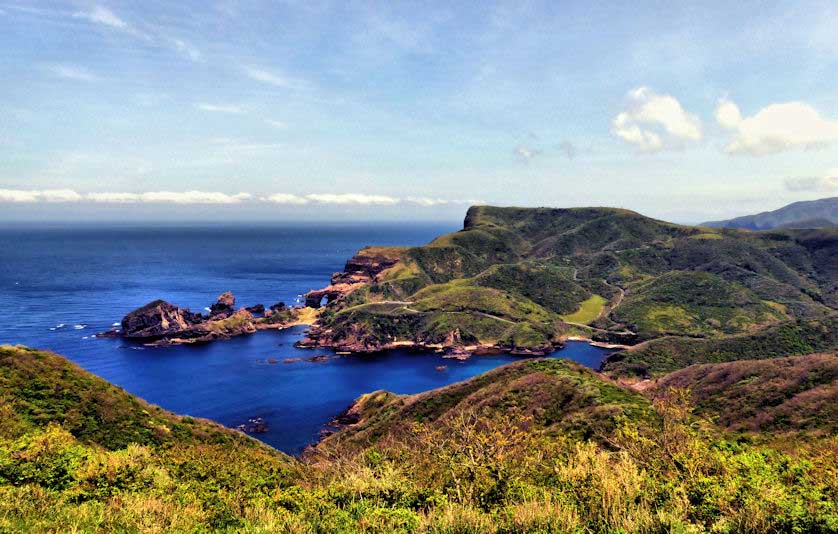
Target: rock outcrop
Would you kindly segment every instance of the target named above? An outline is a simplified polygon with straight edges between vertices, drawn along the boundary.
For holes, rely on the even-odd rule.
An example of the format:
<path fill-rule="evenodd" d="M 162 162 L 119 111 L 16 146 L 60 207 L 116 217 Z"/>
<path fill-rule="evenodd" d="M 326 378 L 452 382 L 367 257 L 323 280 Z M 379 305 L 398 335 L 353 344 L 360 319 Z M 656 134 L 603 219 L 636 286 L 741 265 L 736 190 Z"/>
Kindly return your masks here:
<path fill-rule="evenodd" d="M 206 320 L 203 316 L 178 307 L 162 300 L 156 300 L 128 314 L 121 320 L 122 336 L 128 339 L 139 340 L 157 340 L 162 338 L 181 335 L 191 331 L 198 325 L 202 324 Z"/>
<path fill-rule="evenodd" d="M 219 296 L 216 303 L 210 306 L 210 317 L 214 319 L 219 319 L 228 317 L 235 312 L 235 302 L 236 300 L 234 296 L 231 292 L 227 291 Z"/>
<path fill-rule="evenodd" d="M 320 307 L 324 298 L 330 303 L 358 288 L 373 282 L 380 273 L 396 264 L 400 260 L 403 249 L 388 247 L 365 247 L 346 262 L 343 272 L 332 274 L 330 286 L 305 293 L 305 306 L 316 308 Z"/>

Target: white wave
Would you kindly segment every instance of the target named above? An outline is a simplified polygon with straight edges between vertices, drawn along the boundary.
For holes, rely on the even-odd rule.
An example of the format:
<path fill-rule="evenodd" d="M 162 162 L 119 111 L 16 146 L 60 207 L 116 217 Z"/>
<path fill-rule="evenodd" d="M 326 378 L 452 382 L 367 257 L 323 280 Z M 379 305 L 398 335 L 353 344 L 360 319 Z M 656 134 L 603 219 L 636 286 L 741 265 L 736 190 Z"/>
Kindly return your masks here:
<path fill-rule="evenodd" d="M 59 324 L 54 328 L 62 328 L 66 325 L 63 323 Z"/>
<path fill-rule="evenodd" d="M 87 325 L 83 324 L 76 324 L 74 327 L 74 329 L 79 330 L 86 328 Z"/>
<path fill-rule="evenodd" d="M 112 323 L 111 327 L 116 327 L 120 326 L 121 323 L 120 322 L 119 322 Z"/>

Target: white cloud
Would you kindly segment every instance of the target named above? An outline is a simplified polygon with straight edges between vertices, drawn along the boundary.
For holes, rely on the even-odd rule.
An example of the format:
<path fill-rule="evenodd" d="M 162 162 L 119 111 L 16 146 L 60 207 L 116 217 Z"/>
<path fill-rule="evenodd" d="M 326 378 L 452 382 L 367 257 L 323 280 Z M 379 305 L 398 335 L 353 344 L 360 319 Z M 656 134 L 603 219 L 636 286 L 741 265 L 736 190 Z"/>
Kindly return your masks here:
<path fill-rule="evenodd" d="M 802 102 L 792 102 L 772 104 L 758 111 L 755 115 L 743 118 L 736 104 L 726 99 L 721 99 L 716 110 L 716 120 L 723 127 L 736 133 L 733 140 L 725 146 L 725 151 L 732 154 L 766 155 L 796 148 L 817 148 L 838 141 L 838 120 L 825 119 L 811 106 Z"/>
<path fill-rule="evenodd" d="M 268 125 L 278 129 L 283 129 L 287 128 L 287 124 L 285 122 L 278 120 L 266 119 L 265 122 Z"/>
<path fill-rule="evenodd" d="M 13 203 L 53 202 L 78 202 L 84 198 L 73 190 L 67 189 L 29 190 L 0 189 L 0 202 Z"/>
<path fill-rule="evenodd" d="M 204 58 L 201 52 L 195 47 L 186 41 L 179 39 L 170 39 L 175 49 L 181 56 L 194 62 L 203 62 Z"/>
<path fill-rule="evenodd" d="M 264 198 L 265 201 L 278 204 L 301 205 L 309 203 L 309 199 L 293 194 L 277 193 Z"/>
<path fill-rule="evenodd" d="M 274 71 L 258 67 L 245 67 L 244 72 L 248 77 L 256 81 L 282 88 L 293 89 L 300 89 L 309 85 L 304 80 L 288 77 L 281 73 Z"/>
<path fill-rule="evenodd" d="M 204 111 L 222 113 L 237 114 L 241 114 L 245 112 L 243 108 L 239 106 L 233 105 L 222 105 L 206 103 L 196 103 L 195 106 L 196 108 Z"/>
<path fill-rule="evenodd" d="M 528 162 L 534 158 L 542 154 L 541 150 L 529 147 L 523 146 L 518 146 L 513 151 L 516 156 L 525 161 Z"/>
<path fill-rule="evenodd" d="M 824 176 L 818 177 L 792 178 L 786 180 L 785 183 L 786 188 L 791 191 L 806 191 L 830 193 L 834 192 L 838 192 L 838 168 L 834 168 L 827 172 Z"/>
<path fill-rule="evenodd" d="M 724 128 L 729 129 L 736 129 L 742 120 L 741 113 L 737 105 L 731 101 L 726 99 L 720 99 L 715 112 L 715 118 L 718 124 Z"/>
<path fill-rule="evenodd" d="M 423 197 L 407 197 L 404 201 L 426 207 L 430 207 L 442 205 L 459 205 L 466 204 L 470 205 L 481 204 L 485 204 L 485 202 L 480 200 L 453 200 L 437 198 Z"/>
<path fill-rule="evenodd" d="M 309 194 L 304 197 L 313 202 L 328 204 L 336 204 L 345 205 L 349 204 L 370 205 L 392 205 L 400 203 L 400 199 L 388 196 L 380 195 L 373 195 L 348 193 L 346 194 Z"/>
<path fill-rule="evenodd" d="M 102 6 L 96 6 L 90 11 L 83 11 L 74 13 L 73 17 L 85 19 L 95 23 L 105 25 L 114 28 L 125 30 L 129 28 L 127 23 L 110 10 Z"/>
<path fill-rule="evenodd" d="M 686 142 L 702 140 L 702 125 L 700 119 L 683 108 L 679 101 L 670 95 L 657 93 L 646 87 L 639 87 L 628 94 L 629 104 L 626 110 L 618 114 L 613 121 L 611 133 L 644 151 L 657 151 L 667 147 L 680 147 Z"/>
<path fill-rule="evenodd" d="M 263 197 L 256 197 L 249 193 L 232 194 L 217 192 L 193 191 L 176 192 L 172 191 L 140 192 L 96 192 L 81 194 L 69 189 L 24 190 L 10 189 L 0 189 L 0 203 L 76 202 L 90 202 L 100 204 L 230 204 L 238 204 L 249 201 L 258 201 L 284 205 L 299 206 L 312 203 L 319 204 L 342 205 L 389 206 L 407 203 L 425 207 L 431 207 L 447 205 L 467 205 L 486 204 L 481 200 L 457 200 L 427 197 L 412 197 L 400 198 L 388 196 L 351 193 L 333 194 L 313 194 L 301 195 L 285 193 L 278 193 Z"/>
<path fill-rule="evenodd" d="M 197 191 L 177 192 L 161 191 L 159 192 L 150 192 L 142 194 L 142 201 L 149 203 L 201 204 L 235 204 L 252 198 L 252 195 L 248 193 L 228 194 L 217 192 L 207 192 Z"/>
<path fill-rule="evenodd" d="M 90 82 L 96 81 L 98 78 L 83 67 L 69 64 L 54 64 L 46 66 L 46 69 L 54 75 L 62 78 L 79 81 Z"/>
<path fill-rule="evenodd" d="M 100 193 L 90 193 L 84 196 L 86 199 L 97 203 L 136 203 L 141 202 L 142 194 L 130 193 L 123 193 L 104 192 Z"/>
<path fill-rule="evenodd" d="M 132 193 L 117 193 L 109 192 L 85 194 L 85 199 L 99 203 L 161 203 L 184 204 L 237 204 L 252 198 L 251 194 L 247 193 L 229 194 L 217 192 L 189 191 L 181 192 L 160 191 L 156 192 Z"/>

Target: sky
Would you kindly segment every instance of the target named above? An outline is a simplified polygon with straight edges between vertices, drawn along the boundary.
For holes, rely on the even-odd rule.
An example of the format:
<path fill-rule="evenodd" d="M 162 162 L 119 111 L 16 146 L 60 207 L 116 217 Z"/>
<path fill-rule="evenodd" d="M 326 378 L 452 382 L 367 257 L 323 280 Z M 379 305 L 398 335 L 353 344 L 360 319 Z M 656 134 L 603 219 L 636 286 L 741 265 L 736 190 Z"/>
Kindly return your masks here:
<path fill-rule="evenodd" d="M 456 220 L 473 204 L 532 206 L 619 206 L 675 222 L 692 223 L 775 209 L 793 201 L 838 196 L 838 4 L 834 0 L 786 2 L 744 1 L 669 2 L 532 1 L 492 2 L 218 1 L 68 2 L 0 0 L 0 220 Z"/>

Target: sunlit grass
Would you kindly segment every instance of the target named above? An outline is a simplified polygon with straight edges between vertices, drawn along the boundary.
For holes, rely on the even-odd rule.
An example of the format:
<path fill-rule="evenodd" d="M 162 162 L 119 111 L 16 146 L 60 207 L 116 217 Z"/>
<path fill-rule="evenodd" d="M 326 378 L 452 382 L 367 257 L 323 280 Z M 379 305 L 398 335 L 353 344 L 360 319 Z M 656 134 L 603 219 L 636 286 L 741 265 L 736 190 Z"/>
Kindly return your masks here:
<path fill-rule="evenodd" d="M 597 318 L 606 304 L 607 304 L 607 300 L 603 297 L 599 295 L 592 295 L 591 297 L 581 303 L 579 310 L 571 314 L 563 315 L 562 319 L 569 322 L 581 324 L 588 324 Z"/>

